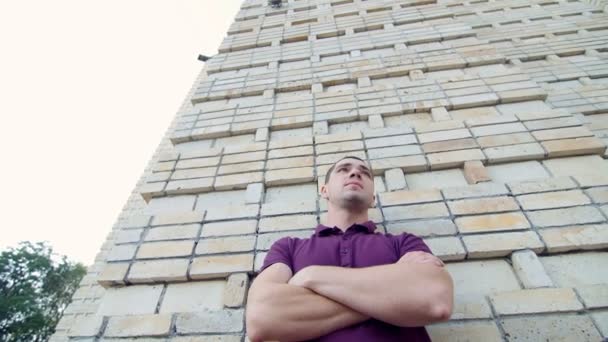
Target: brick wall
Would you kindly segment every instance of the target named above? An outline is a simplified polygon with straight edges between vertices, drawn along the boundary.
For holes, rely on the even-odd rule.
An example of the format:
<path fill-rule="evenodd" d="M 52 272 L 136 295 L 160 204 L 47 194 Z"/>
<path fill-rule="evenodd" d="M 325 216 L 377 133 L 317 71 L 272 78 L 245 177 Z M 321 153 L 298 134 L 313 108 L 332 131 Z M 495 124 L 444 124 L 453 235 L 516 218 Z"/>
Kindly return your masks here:
<path fill-rule="evenodd" d="M 410 232 L 420 236 L 444 261 L 455 282 L 455 308 L 451 321 L 427 327 L 434 341 L 482 341 L 541 340 L 598 341 L 608 336 L 608 242 L 608 20 L 603 1 L 468 1 L 290 0 L 278 9 L 269 8 L 264 0 L 245 0 L 216 56 L 207 62 L 164 137 L 57 328 L 53 341 L 247 341 L 244 323 L 247 291 L 273 241 L 284 236 L 309 237 L 317 223 L 324 223 L 328 206 L 317 192 L 330 165 L 347 154 L 367 159 L 373 168 L 378 201 L 368 213 L 384 233 Z"/>

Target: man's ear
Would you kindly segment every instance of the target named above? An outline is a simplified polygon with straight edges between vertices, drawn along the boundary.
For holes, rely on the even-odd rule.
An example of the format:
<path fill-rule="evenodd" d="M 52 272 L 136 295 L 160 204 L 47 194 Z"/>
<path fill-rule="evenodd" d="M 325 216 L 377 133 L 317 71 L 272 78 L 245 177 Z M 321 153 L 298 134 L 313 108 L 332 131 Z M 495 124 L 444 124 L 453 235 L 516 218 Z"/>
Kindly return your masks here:
<path fill-rule="evenodd" d="M 321 188 L 320 194 L 323 199 L 324 197 L 324 199 L 328 200 L 327 185 L 322 185 Z"/>

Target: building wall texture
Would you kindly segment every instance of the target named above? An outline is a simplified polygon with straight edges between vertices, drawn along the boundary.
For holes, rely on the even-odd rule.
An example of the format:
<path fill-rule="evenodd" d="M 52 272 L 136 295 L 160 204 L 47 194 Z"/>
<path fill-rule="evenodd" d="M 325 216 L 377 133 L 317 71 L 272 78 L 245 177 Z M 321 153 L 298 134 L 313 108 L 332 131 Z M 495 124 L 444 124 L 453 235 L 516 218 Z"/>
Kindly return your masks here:
<path fill-rule="evenodd" d="M 57 328 L 52 341 L 167 341 L 176 342 L 247 341 L 244 320 L 247 290 L 273 242 L 282 236 L 309 237 L 317 224 L 325 221 L 327 205 L 317 192 L 329 165 L 348 154 L 367 159 L 374 169 L 377 203 L 368 212 L 383 233 L 413 233 L 422 237 L 436 255 L 443 259 L 455 282 L 455 307 L 451 321 L 427 327 L 433 341 L 599 341 L 608 336 L 608 153 L 608 17 L 606 1 L 522 0 L 400 0 L 290 0 L 277 9 L 269 7 L 264 0 L 245 0 L 216 55 L 207 62 L 163 138 Z"/>

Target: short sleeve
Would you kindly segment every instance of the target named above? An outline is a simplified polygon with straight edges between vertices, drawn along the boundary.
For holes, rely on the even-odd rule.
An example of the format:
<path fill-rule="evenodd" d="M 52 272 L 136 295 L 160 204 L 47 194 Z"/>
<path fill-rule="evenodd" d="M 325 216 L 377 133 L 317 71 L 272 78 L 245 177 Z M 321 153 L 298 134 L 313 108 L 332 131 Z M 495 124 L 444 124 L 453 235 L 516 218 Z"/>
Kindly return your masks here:
<path fill-rule="evenodd" d="M 426 252 L 432 254 L 432 252 L 428 246 L 424 242 L 422 239 L 412 234 L 406 233 L 402 233 L 402 234 L 395 236 L 397 243 L 399 251 L 399 259 L 404 255 L 409 252 L 417 251 L 421 251 Z"/>
<path fill-rule="evenodd" d="M 265 258 L 262 266 L 260 270 L 260 273 L 268 267 L 275 263 L 281 262 L 289 266 L 293 273 L 292 255 L 290 245 L 291 238 L 287 237 L 283 237 L 273 243 Z"/>

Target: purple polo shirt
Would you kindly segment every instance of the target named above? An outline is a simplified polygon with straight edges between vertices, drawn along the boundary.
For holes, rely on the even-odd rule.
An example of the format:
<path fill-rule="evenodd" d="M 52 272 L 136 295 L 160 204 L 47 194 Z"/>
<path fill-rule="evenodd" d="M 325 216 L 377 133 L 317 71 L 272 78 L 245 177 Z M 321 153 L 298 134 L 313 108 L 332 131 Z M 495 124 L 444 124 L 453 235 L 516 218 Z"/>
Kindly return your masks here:
<path fill-rule="evenodd" d="M 336 227 L 331 228 L 323 225 L 318 225 L 310 238 L 303 239 L 288 237 L 284 237 L 274 242 L 265 259 L 260 272 L 275 263 L 280 262 L 289 266 L 294 274 L 306 267 L 312 265 L 322 265 L 357 268 L 395 263 L 406 253 L 416 251 L 431 252 L 427 245 L 419 238 L 411 234 L 405 233 L 398 235 L 375 233 L 376 226 L 371 220 L 361 224 L 354 224 L 344 232 Z M 347 342 L 358 341 L 431 341 L 424 327 L 407 328 L 395 326 L 376 319 L 370 319 L 364 322 L 332 332 L 313 341 L 333 342 L 342 341 Z"/>

